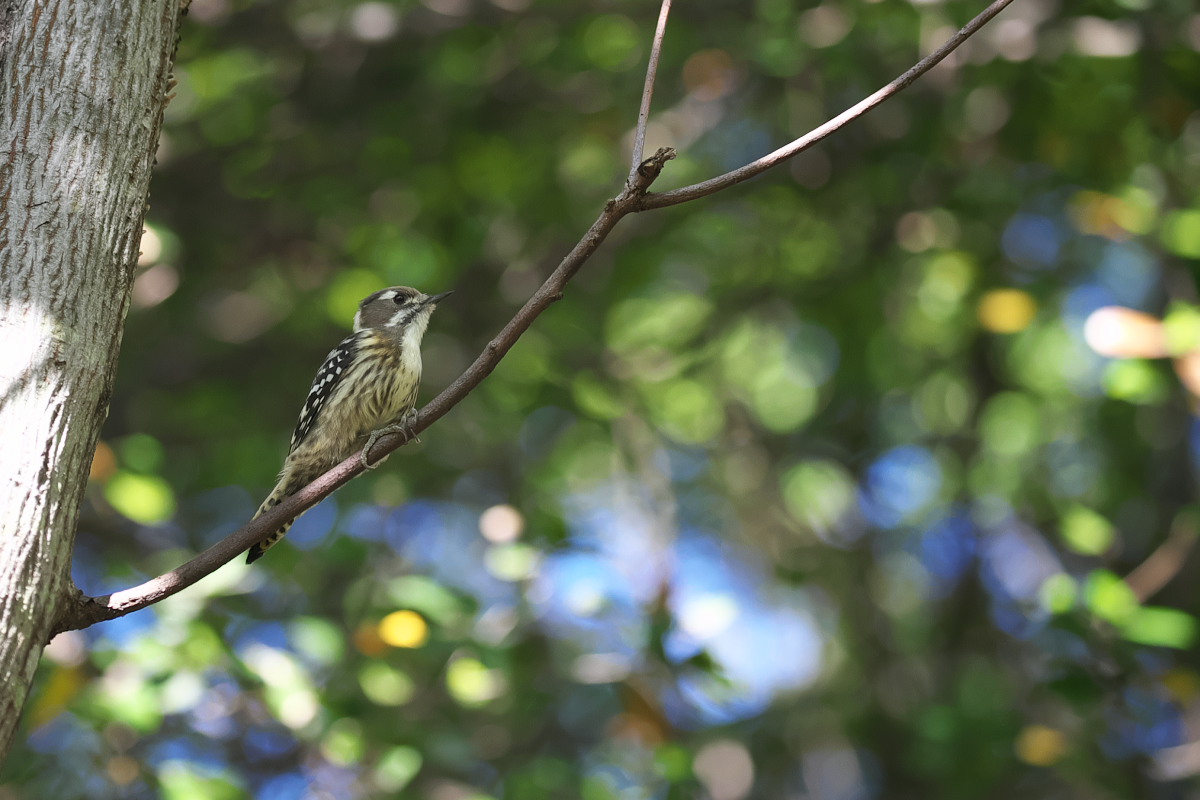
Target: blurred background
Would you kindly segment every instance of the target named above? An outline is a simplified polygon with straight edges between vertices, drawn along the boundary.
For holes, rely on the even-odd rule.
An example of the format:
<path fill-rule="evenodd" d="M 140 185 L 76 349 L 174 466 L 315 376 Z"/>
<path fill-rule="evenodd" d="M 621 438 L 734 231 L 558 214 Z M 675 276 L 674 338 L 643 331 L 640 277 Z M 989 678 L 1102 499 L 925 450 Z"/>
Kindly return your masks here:
<path fill-rule="evenodd" d="M 1200 13 L 1184 0 L 1018 0 L 963 48 L 898 98 L 773 173 L 709 199 L 627 219 L 479 389 L 411 445 L 310 512 L 254 569 L 238 562 L 149 610 L 57 638 L 49 648 L 24 719 L 25 735 L 0 775 L 0 798 L 293 798 L 564 799 L 1190 798 L 1200 766 L 1195 473 L 1199 455 L 1196 272 L 1200 251 Z M 436 312 L 425 341 L 425 400 L 467 366 L 583 232 L 622 183 L 657 3 L 622 0 L 193 0 L 185 22 L 111 414 L 97 454 L 75 553 L 75 580 L 90 595 L 126 588 L 173 567 L 246 522 L 272 484 L 311 378 L 367 293 L 395 283 L 457 293 Z M 740 165 L 805 132 L 898 75 L 979 11 L 983 2 L 712 0 L 677 4 L 667 35 L 648 145 L 679 148 L 656 189 L 687 184 Z"/>

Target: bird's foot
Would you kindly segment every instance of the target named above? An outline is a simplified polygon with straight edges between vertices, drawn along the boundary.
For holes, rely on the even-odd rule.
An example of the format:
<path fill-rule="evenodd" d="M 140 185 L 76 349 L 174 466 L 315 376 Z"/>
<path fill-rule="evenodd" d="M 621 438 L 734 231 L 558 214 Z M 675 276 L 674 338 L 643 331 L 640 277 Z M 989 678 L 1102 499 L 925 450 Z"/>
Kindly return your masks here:
<path fill-rule="evenodd" d="M 416 410 L 410 408 L 398 422 L 372 432 L 360 453 L 360 461 L 365 469 L 375 469 L 387 459 L 386 455 L 374 464 L 369 462 L 368 456 L 375 443 L 383 436 L 394 433 L 400 433 L 405 435 L 406 441 L 411 440 L 420 442 L 419 436 L 411 429 L 416 419 Z"/>

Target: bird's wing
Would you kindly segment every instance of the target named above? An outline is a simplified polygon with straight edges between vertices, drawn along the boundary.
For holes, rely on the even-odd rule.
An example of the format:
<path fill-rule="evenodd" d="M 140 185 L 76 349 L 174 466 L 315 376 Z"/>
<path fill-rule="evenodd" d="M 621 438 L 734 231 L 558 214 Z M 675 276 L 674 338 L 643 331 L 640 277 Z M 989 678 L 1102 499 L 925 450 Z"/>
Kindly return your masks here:
<path fill-rule="evenodd" d="M 316 423 L 324 406 L 344 376 L 356 353 L 360 343 L 361 334 L 355 333 L 342 340 L 328 355 L 316 374 L 299 417 L 289 448 L 290 453 L 304 439 Z"/>

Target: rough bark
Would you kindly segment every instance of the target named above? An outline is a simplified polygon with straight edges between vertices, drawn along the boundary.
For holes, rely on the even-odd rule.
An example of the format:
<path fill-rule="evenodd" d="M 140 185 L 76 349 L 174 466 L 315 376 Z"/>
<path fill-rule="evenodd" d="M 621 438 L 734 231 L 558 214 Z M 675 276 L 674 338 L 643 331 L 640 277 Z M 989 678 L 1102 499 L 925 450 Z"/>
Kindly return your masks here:
<path fill-rule="evenodd" d="M 107 410 L 142 227 L 181 10 L 180 0 L 0 0 L 0 205 L 0 649 L 0 761 L 10 745 L 42 650 L 72 586 L 70 562 L 77 516 L 95 446 Z"/>

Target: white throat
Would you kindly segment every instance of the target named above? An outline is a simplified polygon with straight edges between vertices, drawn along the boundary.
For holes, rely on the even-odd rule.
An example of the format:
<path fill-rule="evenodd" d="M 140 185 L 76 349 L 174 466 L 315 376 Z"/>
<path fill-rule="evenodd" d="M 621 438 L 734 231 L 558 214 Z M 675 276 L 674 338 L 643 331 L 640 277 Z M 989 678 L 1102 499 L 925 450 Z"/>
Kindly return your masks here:
<path fill-rule="evenodd" d="M 401 337 L 401 343 L 406 359 L 411 354 L 415 356 L 419 364 L 420 354 L 420 346 L 431 316 L 432 309 L 426 307 L 414 318 L 403 327 Z M 394 320 L 403 316 L 403 312 L 398 312 Z"/>

